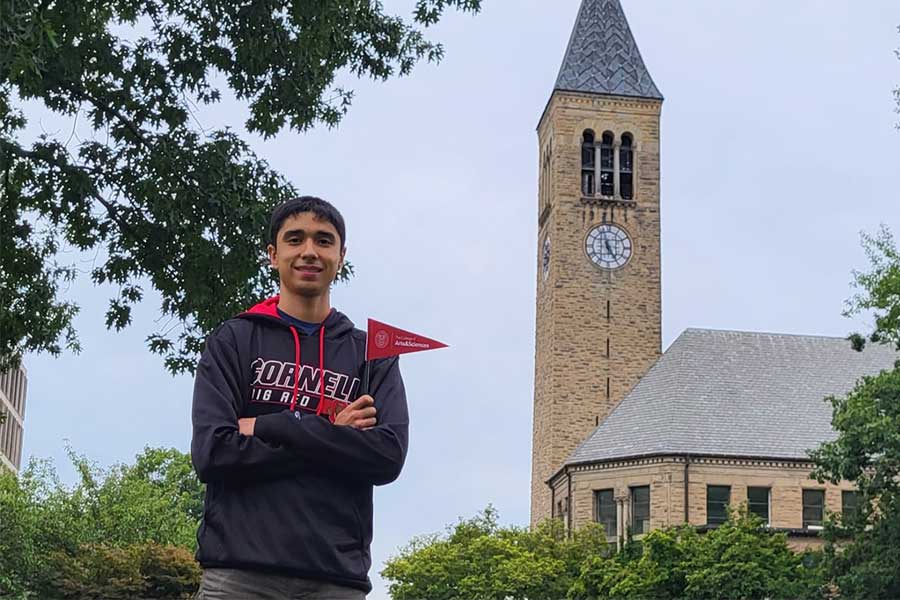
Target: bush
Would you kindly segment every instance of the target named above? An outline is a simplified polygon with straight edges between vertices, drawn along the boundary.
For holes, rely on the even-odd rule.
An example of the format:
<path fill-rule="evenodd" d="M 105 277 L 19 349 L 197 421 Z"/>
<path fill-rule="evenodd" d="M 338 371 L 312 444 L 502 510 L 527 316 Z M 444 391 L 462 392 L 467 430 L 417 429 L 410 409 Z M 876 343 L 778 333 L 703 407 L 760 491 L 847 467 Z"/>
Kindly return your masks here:
<path fill-rule="evenodd" d="M 59 551 L 49 558 L 55 574 L 44 593 L 53 598 L 68 599 L 128 599 L 132 598 L 177 599 L 190 598 L 199 588 L 201 572 L 192 555 L 186 548 L 148 542 L 119 547 L 114 547 L 103 544 L 93 544 L 82 546 L 73 556 Z"/>

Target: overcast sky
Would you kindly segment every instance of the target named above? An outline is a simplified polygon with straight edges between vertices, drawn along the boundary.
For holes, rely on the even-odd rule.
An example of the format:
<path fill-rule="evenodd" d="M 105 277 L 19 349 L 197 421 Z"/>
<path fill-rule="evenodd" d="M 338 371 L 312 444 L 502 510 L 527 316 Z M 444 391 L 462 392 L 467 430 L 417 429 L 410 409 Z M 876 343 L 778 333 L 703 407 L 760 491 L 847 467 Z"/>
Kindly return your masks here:
<path fill-rule="evenodd" d="M 386 598 L 386 586 L 376 575 L 385 560 L 415 535 L 436 531 L 493 503 L 506 523 L 528 523 L 537 234 L 537 122 L 554 84 L 580 0 L 485 0 L 483 13 L 475 17 L 452 13 L 430 34 L 447 48 L 441 65 L 420 65 L 408 79 L 356 84 L 356 101 L 339 129 L 283 134 L 267 141 L 250 136 L 254 150 L 305 192 L 329 199 L 341 209 L 348 223 L 348 255 L 358 275 L 333 293 L 333 303 L 361 326 L 368 316 L 448 342 L 451 348 L 402 359 L 412 421 L 409 458 L 400 480 L 377 491 L 372 598 Z M 893 52 L 900 44 L 900 7 L 895 0 L 754 0 L 622 0 L 648 70 L 665 97 L 662 114 L 662 192 L 663 342 L 665 348 L 687 327 L 839 335 L 868 325 L 841 317 L 853 269 L 866 267 L 858 236 L 884 223 L 900 231 L 900 138 L 891 90 L 900 84 L 900 64 Z M 80 281 L 68 293 L 83 306 L 77 324 L 85 350 L 78 356 L 28 356 L 29 383 L 24 455 L 54 458 L 66 482 L 75 478 L 65 459 L 64 440 L 102 465 L 131 460 L 146 445 L 189 449 L 191 377 L 172 378 L 145 348 L 144 338 L 154 330 L 158 301 L 151 297 L 137 312 L 134 325 L 121 334 L 106 333 L 102 322 L 109 291 Z M 241 105 L 227 102 L 201 116 L 204 126 L 241 128 L 246 113 Z M 412 1 L 386 3 L 389 9 L 408 16 Z M 47 115 L 30 132 L 59 126 Z"/>

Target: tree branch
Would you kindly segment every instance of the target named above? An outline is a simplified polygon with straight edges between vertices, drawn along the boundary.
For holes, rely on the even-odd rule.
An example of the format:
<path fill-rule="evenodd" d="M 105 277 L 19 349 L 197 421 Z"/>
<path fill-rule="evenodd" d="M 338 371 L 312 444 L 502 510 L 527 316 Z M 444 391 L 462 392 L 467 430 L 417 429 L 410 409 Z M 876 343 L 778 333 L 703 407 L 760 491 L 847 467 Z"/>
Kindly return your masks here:
<path fill-rule="evenodd" d="M 69 89 L 75 95 L 81 97 L 89 102 L 109 117 L 115 117 L 135 135 L 145 146 L 150 146 L 149 142 L 146 138 L 143 131 L 130 119 L 120 111 L 105 103 L 85 90 Z"/>
<path fill-rule="evenodd" d="M 12 144 L 0 138 L 0 149 L 8 151 L 17 157 L 34 161 L 39 161 L 66 172 L 71 173 L 95 175 L 96 171 L 80 166 L 61 161 L 51 156 L 45 156 L 38 153 L 26 150 L 15 144 Z M 130 234 L 135 234 L 128 223 L 122 219 L 118 212 L 118 207 L 101 196 L 93 187 L 89 195 L 102 204 L 106 209 L 111 219 Z"/>

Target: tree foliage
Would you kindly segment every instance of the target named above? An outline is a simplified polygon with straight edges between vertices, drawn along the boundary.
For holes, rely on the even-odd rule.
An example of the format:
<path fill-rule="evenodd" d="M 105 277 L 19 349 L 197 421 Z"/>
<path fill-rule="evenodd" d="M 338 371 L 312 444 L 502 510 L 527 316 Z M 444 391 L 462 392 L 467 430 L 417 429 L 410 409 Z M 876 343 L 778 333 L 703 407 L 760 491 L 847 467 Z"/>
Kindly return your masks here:
<path fill-rule="evenodd" d="M 196 544 L 195 535 L 202 509 L 203 487 L 192 473 L 189 456 L 172 449 L 148 449 L 139 455 L 134 465 L 118 465 L 106 470 L 99 468 L 83 457 L 70 453 L 70 457 L 79 475 L 78 483 L 70 487 L 61 484 L 52 466 L 46 462 L 32 461 L 18 478 L 10 473 L 0 473 L 0 597 L 36 594 L 40 597 L 91 597 L 102 598 L 155 597 L 177 598 L 195 588 L 200 576 L 192 557 Z"/>
<path fill-rule="evenodd" d="M 202 572 L 188 548 L 142 541 L 117 548 L 108 544 L 92 544 L 81 546 L 76 554 L 55 552 L 48 558 L 52 569 L 51 586 L 55 598 L 66 599 L 154 598 L 177 599 L 189 599 L 197 592 Z"/>
<path fill-rule="evenodd" d="M 568 538 L 561 522 L 557 520 L 549 521 L 532 531 L 515 527 L 499 527 L 495 510 L 489 507 L 483 513 L 471 519 L 461 521 L 444 535 L 431 535 L 415 539 L 398 555 L 389 560 L 381 574 L 390 581 L 389 590 L 393 600 L 411 600 L 425 598 L 448 600 L 486 600 L 563 598 L 577 575 L 584 556 L 605 553 L 606 547 L 605 538 L 597 527 L 590 527 Z"/>
<path fill-rule="evenodd" d="M 816 466 L 814 476 L 821 481 L 853 481 L 858 490 L 858 509 L 845 520 L 836 514 L 825 530 L 830 543 L 826 550 L 827 574 L 844 598 L 900 598 L 900 555 L 896 550 L 900 545 L 900 369 L 894 369 L 861 379 L 853 390 L 844 397 L 829 398 L 833 408 L 832 425 L 838 435 L 834 441 L 824 443 L 811 454 Z M 870 261 L 870 271 L 853 273 L 857 292 L 848 303 L 847 315 L 872 314 L 875 326 L 867 338 L 873 343 L 889 343 L 900 351 L 900 258 L 890 231 L 883 226 L 875 236 L 863 234 L 863 244 Z"/>
<path fill-rule="evenodd" d="M 816 554 L 797 555 L 788 546 L 785 534 L 774 533 L 745 512 L 735 513 L 727 523 L 704 534 L 691 527 L 672 527 L 653 531 L 639 542 L 628 541 L 620 552 L 606 545 L 604 531 L 594 523 L 568 537 L 561 521 L 551 520 L 533 530 L 497 526 L 496 512 L 490 509 L 473 519 L 462 521 L 444 536 L 434 535 L 415 539 L 407 548 L 388 562 L 381 575 L 390 581 L 391 598 L 402 600 L 417 598 L 456 599 L 528 599 L 532 600 L 613 598 L 618 599 L 763 599 L 819 598 L 822 581 Z"/>
<path fill-rule="evenodd" d="M 641 540 L 639 552 L 621 552 L 609 559 L 594 556 L 586 559 L 578 579 L 569 592 L 569 598 L 607 598 L 622 599 L 643 598 L 709 600 L 721 598 L 738 599 L 793 599 L 818 597 L 821 581 L 817 571 L 815 555 L 798 555 L 788 547 L 786 535 L 770 531 L 756 518 L 744 512 L 734 512 L 726 523 L 703 534 L 689 526 L 671 527 L 652 531 Z M 804 558 L 811 564 L 804 567 Z"/>
<path fill-rule="evenodd" d="M 437 22 L 448 7 L 477 13 L 481 0 L 417 0 L 411 20 L 386 14 L 380 3 L 351 0 L 271 0 L 247 2 L 148 0 L 82 0 L 42 1 L 0 0 L 0 332 L 0 356 L 6 365 L 17 363 L 24 351 L 58 352 L 79 347 L 73 320 L 79 307 L 64 296 L 63 286 L 77 275 L 76 267 L 61 260 L 63 250 L 91 251 L 97 255 L 91 276 L 96 284 L 111 284 L 116 290 L 106 313 L 106 326 L 119 330 L 130 323 L 132 306 L 143 300 L 147 283 L 161 294 L 162 326 L 147 339 L 151 350 L 163 356 L 172 373 L 191 370 L 205 334 L 217 324 L 273 290 L 273 278 L 260 260 L 268 214 L 274 205 L 296 193 L 292 185 L 266 165 L 231 129 L 205 130 L 195 122 L 195 107 L 217 103 L 225 86 L 250 109 L 246 129 L 269 137 L 286 127 L 300 132 L 320 123 L 334 127 L 352 104 L 353 92 L 334 83 L 338 72 L 381 80 L 408 74 L 417 62 L 439 60 L 443 47 L 426 39 L 421 29 Z M 95 134 L 89 139 L 73 141 L 74 133 L 46 134 L 29 146 L 20 140 L 27 118 L 24 101 L 34 101 L 74 122 L 84 118 Z"/>

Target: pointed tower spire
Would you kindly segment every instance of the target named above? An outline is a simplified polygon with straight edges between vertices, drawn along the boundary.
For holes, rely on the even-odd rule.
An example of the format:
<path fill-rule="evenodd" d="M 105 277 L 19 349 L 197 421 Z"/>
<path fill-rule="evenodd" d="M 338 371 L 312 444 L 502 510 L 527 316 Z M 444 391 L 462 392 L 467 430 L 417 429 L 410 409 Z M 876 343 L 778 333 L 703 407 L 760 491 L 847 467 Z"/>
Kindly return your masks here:
<path fill-rule="evenodd" d="M 619 0 L 583 0 L 580 9 L 555 86 L 556 90 L 636 97 L 662 100 L 662 96 L 646 68 L 631 32 Z"/>

